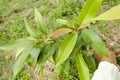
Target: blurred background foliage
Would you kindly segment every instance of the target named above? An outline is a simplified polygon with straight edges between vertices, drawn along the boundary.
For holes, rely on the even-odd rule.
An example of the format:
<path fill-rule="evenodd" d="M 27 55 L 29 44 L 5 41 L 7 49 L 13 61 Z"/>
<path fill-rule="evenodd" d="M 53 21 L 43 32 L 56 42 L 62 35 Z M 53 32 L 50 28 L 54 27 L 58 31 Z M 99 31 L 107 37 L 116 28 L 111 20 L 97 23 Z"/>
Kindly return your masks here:
<path fill-rule="evenodd" d="M 34 16 L 33 12 L 35 7 L 40 11 L 43 16 L 48 28 L 53 28 L 53 31 L 56 27 L 57 23 L 55 23 L 56 19 L 62 18 L 63 19 L 69 19 L 76 18 L 77 15 L 79 15 L 79 13 L 83 5 L 86 0 L 66 0 L 66 2 L 65 2 L 62 0 L 58 3 L 57 4 L 56 0 L 0 0 L 0 46 L 6 44 L 9 40 L 16 39 L 29 36 L 25 28 L 25 23 L 24 25 L 23 19 L 25 18 L 29 19 L 30 23 L 35 27 L 34 19 L 33 16 Z M 12 51 L 12 54 L 4 54 L 9 52 L 6 52 L 0 51 L 0 80 L 11 80 L 12 78 L 12 67 L 14 63 L 15 59 L 14 58 L 14 54 Z M 111 34 L 107 34 L 112 30 L 110 30 L 111 26 L 113 28 L 114 26 L 115 30 L 114 32 L 113 30 L 113 36 L 116 30 L 120 30 L 120 20 L 116 20 L 118 21 L 110 22 L 102 21 L 98 22 L 95 28 L 93 29 L 96 29 L 100 31 L 106 35 L 106 36 L 111 37 Z M 103 5 L 102 5 L 100 13 L 101 13 L 109 9 L 115 5 L 120 4 L 120 0 L 104 0 Z M 34 77 L 31 77 L 31 71 L 28 72 L 25 68 L 17 77 L 16 80 L 35 80 Z M 120 34 L 119 32 L 118 36 Z"/>

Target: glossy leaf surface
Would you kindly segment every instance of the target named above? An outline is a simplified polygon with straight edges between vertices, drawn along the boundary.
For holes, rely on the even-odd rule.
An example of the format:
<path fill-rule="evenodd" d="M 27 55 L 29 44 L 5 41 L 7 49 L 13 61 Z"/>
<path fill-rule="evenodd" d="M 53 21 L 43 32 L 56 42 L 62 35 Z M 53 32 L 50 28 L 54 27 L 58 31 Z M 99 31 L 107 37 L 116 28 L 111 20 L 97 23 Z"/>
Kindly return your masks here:
<path fill-rule="evenodd" d="M 120 5 L 118 5 L 114 7 L 107 11 L 103 13 L 97 17 L 92 20 L 113 20 L 120 19 L 120 12 L 119 8 L 120 10 Z"/>
<path fill-rule="evenodd" d="M 56 60 L 57 64 L 58 67 L 60 65 L 68 58 L 72 51 L 75 46 L 77 40 L 78 34 L 76 33 L 72 33 L 66 37 L 60 46 Z"/>
<path fill-rule="evenodd" d="M 84 61 L 83 56 L 82 58 L 82 54 L 78 54 L 76 57 L 76 65 L 77 67 L 80 80 L 90 80 L 89 74 L 89 70 L 85 62 Z"/>
<path fill-rule="evenodd" d="M 97 51 L 95 52 L 99 52 L 98 53 L 103 55 L 107 57 L 108 57 L 108 51 L 105 45 L 105 44 L 97 34 L 91 30 L 87 29 L 85 29 L 82 31 L 82 35 L 85 41 L 87 42 L 91 42 L 92 44 L 93 49 Z"/>
<path fill-rule="evenodd" d="M 95 17 L 99 10 L 102 2 L 102 0 L 87 0 L 86 4 L 85 5 L 81 11 L 80 15 L 78 20 L 79 24 L 80 25 L 84 23 L 88 23 L 92 20 L 91 19 Z"/>

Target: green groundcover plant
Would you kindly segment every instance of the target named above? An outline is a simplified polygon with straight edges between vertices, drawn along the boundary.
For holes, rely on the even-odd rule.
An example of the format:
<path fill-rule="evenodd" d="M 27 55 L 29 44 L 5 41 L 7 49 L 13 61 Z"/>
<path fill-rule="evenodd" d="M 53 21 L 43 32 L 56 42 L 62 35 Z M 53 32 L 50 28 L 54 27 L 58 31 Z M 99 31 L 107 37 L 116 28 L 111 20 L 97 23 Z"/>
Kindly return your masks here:
<path fill-rule="evenodd" d="M 81 80 L 90 80 L 90 74 L 93 74 L 96 69 L 97 65 L 95 61 L 93 55 L 92 57 L 93 51 L 92 53 L 93 50 L 107 57 L 109 57 L 108 54 L 108 52 L 105 44 L 97 33 L 91 29 L 91 23 L 95 22 L 98 20 L 113 20 L 120 19 L 120 13 L 119 8 L 120 10 L 120 5 L 118 5 L 103 13 L 96 17 L 97 14 L 101 6 L 103 0 L 87 0 L 85 4 L 80 13 L 80 15 L 71 20 L 58 19 L 56 20 L 59 24 L 57 29 L 51 33 L 51 30 L 47 28 L 47 27 L 42 17 L 42 16 L 36 8 L 35 9 L 35 14 L 34 12 L 35 17 L 35 21 L 37 28 L 34 28 L 25 18 L 24 20 L 26 27 L 28 34 L 29 32 L 29 37 L 21 39 L 9 41 L 8 44 L 5 45 L 0 47 L 0 49 L 9 51 L 14 50 L 16 51 L 16 63 L 14 64 L 13 71 L 13 75 L 15 76 L 21 71 L 24 66 L 24 62 L 26 62 L 36 70 L 40 76 L 42 76 L 44 68 L 44 63 L 48 60 L 53 60 L 56 65 L 56 70 L 59 75 L 63 73 L 67 75 L 68 74 L 69 74 L 71 66 L 74 65 L 71 63 L 71 59 L 72 60 L 77 68 L 78 75 Z"/>

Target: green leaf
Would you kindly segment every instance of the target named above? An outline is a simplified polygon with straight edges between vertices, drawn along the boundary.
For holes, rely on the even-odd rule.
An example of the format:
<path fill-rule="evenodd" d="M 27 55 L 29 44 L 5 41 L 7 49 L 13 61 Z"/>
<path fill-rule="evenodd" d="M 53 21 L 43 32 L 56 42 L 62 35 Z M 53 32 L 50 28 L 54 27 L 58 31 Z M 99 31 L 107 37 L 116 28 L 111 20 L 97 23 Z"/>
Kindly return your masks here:
<path fill-rule="evenodd" d="M 63 76 L 69 76 L 70 64 L 70 60 L 66 60 L 65 63 L 56 68 L 56 71 L 58 75 Z"/>
<path fill-rule="evenodd" d="M 45 28 L 46 26 L 41 14 L 39 12 L 35 7 L 35 21 L 39 29 L 42 33 L 46 34 L 47 32 Z"/>
<path fill-rule="evenodd" d="M 16 60 L 20 54 L 21 54 L 24 49 L 25 48 L 21 48 L 17 50 L 16 55 Z"/>
<path fill-rule="evenodd" d="M 24 50 L 19 56 L 17 60 L 14 65 L 13 69 L 13 73 L 15 77 L 20 71 L 23 67 L 23 64 L 25 60 L 28 56 L 33 47 L 33 44 L 31 44 L 27 46 Z"/>
<path fill-rule="evenodd" d="M 84 43 L 84 42 L 82 38 L 81 33 L 79 33 L 78 36 L 78 38 L 75 46 L 72 52 L 74 54 L 75 52 L 75 55 L 78 51 L 79 53 L 79 51 Z"/>
<path fill-rule="evenodd" d="M 86 23 L 88 23 L 92 20 L 91 19 L 95 17 L 99 10 L 102 2 L 102 0 L 87 0 L 87 1 L 85 5 L 81 11 L 78 21 L 79 23 L 79 25 Z"/>
<path fill-rule="evenodd" d="M 47 54 L 45 56 L 45 60 L 46 60 L 52 56 L 55 52 L 58 45 L 57 43 L 53 43 L 48 46 L 49 50 Z"/>
<path fill-rule="evenodd" d="M 82 32 L 82 36 L 85 41 L 88 42 L 92 42 L 92 46 L 94 50 L 97 50 L 95 51 L 107 57 L 109 56 L 108 53 L 108 51 L 105 45 L 105 44 L 97 34 L 91 30 L 87 29 L 84 29 Z"/>
<path fill-rule="evenodd" d="M 43 49 L 42 47 L 42 50 L 38 58 L 38 63 L 40 63 L 44 62 L 54 54 L 58 44 L 56 43 L 52 43 L 48 44 L 46 47 L 45 45 Z"/>
<path fill-rule="evenodd" d="M 24 21 L 26 26 L 25 26 L 27 30 L 27 31 L 31 36 L 37 38 L 35 37 L 39 37 L 35 29 L 25 20 Z"/>
<path fill-rule="evenodd" d="M 26 39 L 20 39 L 16 40 L 12 40 L 10 41 L 5 45 L 0 47 L 0 49 L 5 50 L 9 50 L 7 51 L 13 50 L 17 50 L 23 48 L 24 48 L 28 45 L 32 43 L 33 43 L 33 41 Z"/>
<path fill-rule="evenodd" d="M 103 13 L 97 17 L 92 20 L 113 20 L 120 19 L 120 13 L 119 8 L 120 10 L 120 5 L 118 5 L 114 7 L 107 11 Z"/>
<path fill-rule="evenodd" d="M 82 54 L 78 54 L 76 57 L 76 65 L 77 67 L 80 80 L 90 80 L 89 74 L 89 70 L 82 56 Z"/>
<path fill-rule="evenodd" d="M 91 73 L 95 73 L 94 72 L 96 69 L 97 68 L 95 60 L 92 55 L 93 54 L 89 52 L 91 51 L 83 51 L 83 57 Z M 92 64 L 91 65 L 91 63 L 92 63 Z"/>
<path fill-rule="evenodd" d="M 37 47 L 33 48 L 31 52 L 30 53 L 29 61 L 28 62 L 31 66 L 35 66 L 36 62 L 37 64 L 37 59 L 39 55 L 40 51 L 40 48 L 35 48 Z"/>
<path fill-rule="evenodd" d="M 65 26 L 69 28 L 75 28 L 74 22 L 70 20 L 61 19 L 57 19 L 57 22 L 61 24 L 59 25 L 63 26 L 61 27 Z"/>
<path fill-rule="evenodd" d="M 40 75 L 40 80 L 44 80 L 42 79 L 43 77 L 44 67 L 44 63 L 41 63 L 37 64 L 37 68 L 36 66 L 37 71 L 36 69 L 37 73 Z"/>
<path fill-rule="evenodd" d="M 76 33 L 72 33 L 68 35 L 65 39 L 60 46 L 56 60 L 57 66 L 61 65 L 64 61 L 68 58 L 72 51 L 75 46 L 77 40 L 78 34 Z"/>
<path fill-rule="evenodd" d="M 61 19 L 57 19 L 57 22 L 64 25 L 69 25 L 68 20 Z"/>

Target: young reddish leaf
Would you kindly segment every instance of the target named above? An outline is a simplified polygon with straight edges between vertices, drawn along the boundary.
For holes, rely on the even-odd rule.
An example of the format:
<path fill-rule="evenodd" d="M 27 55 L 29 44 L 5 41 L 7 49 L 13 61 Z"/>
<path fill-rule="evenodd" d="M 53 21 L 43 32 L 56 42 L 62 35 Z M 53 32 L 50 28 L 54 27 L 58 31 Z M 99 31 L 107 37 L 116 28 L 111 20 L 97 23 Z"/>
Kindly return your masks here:
<path fill-rule="evenodd" d="M 80 27 L 78 29 L 78 30 L 83 29 L 90 25 L 89 23 L 87 23 L 80 25 Z"/>
<path fill-rule="evenodd" d="M 113 20 L 120 19 L 120 13 L 119 8 L 120 10 L 120 5 L 118 5 L 114 7 L 104 13 L 103 13 L 97 17 L 92 20 Z"/>
<path fill-rule="evenodd" d="M 56 64 L 57 67 L 63 63 L 65 60 L 66 62 L 67 57 L 68 58 L 72 51 L 75 46 L 77 40 L 78 34 L 76 33 L 71 33 L 71 34 L 67 36 L 60 46 L 56 60 L 57 66 Z"/>
<path fill-rule="evenodd" d="M 90 80 L 89 74 L 89 70 L 82 56 L 82 54 L 78 54 L 76 57 L 76 65 L 77 67 L 80 80 Z"/>
<path fill-rule="evenodd" d="M 54 32 L 53 33 L 51 37 L 50 36 L 50 40 L 52 40 L 59 37 L 72 31 L 71 29 L 67 28 L 61 28 L 59 29 Z"/>

